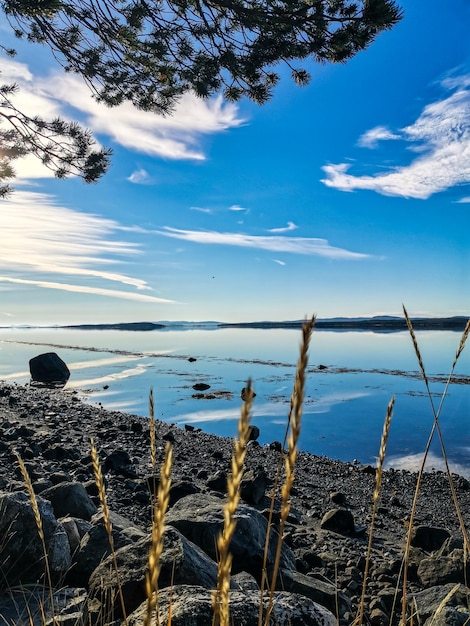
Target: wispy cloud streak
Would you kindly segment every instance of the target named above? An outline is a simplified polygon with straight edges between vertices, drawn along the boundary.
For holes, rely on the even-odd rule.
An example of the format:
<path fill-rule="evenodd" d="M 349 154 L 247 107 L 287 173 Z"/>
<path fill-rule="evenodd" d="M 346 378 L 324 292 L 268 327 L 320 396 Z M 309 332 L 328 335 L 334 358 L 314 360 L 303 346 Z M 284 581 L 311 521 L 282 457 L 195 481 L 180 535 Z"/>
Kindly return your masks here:
<path fill-rule="evenodd" d="M 201 231 L 185 230 L 167 227 L 160 231 L 154 231 L 158 234 L 168 237 L 208 245 L 219 245 L 232 246 L 279 252 L 285 252 L 297 254 L 318 256 L 331 259 L 352 260 L 371 258 L 371 255 L 355 252 L 331 246 L 326 239 L 314 238 L 300 238 L 276 236 L 256 236 L 239 233 L 225 233 L 214 231 Z"/>
<path fill-rule="evenodd" d="M 0 231 L 2 235 L 2 244 L 0 248 L 0 282 L 33 285 L 40 287 L 152 302 L 166 301 L 140 292 L 151 289 L 145 280 L 112 270 L 112 265 L 121 265 L 140 253 L 139 246 L 115 238 L 115 233 L 120 231 L 120 226 L 117 222 L 94 215 L 86 214 L 56 205 L 53 197 L 47 194 L 35 192 L 17 191 L 10 198 L 0 201 Z M 84 278 L 116 283 L 134 288 L 139 292 L 110 289 L 91 284 L 76 284 L 71 280 Z M 68 277 L 62 282 L 57 281 L 57 276 Z"/>
<path fill-rule="evenodd" d="M 453 91 L 449 96 L 426 106 L 417 120 L 412 124 L 395 133 L 382 127 L 368 131 L 360 140 L 361 144 L 368 147 L 375 147 L 379 139 L 401 139 L 409 143 L 409 148 L 420 155 L 407 165 L 398 166 L 387 172 L 373 175 L 356 176 L 348 173 L 350 165 L 345 163 L 326 165 L 322 168 L 326 175 L 322 181 L 326 186 L 336 188 L 343 191 L 352 191 L 358 189 L 371 190 L 384 195 L 422 199 L 426 199 L 434 194 L 459 185 L 470 183 L 470 75 L 445 80 L 442 84 L 445 89 Z"/>
<path fill-rule="evenodd" d="M 13 278 L 0 276 L 0 282 L 14 283 L 14 284 L 34 286 L 50 289 L 79 293 L 91 294 L 122 299 L 144 302 L 161 303 L 168 303 L 173 301 L 135 292 L 129 292 L 96 287 L 92 287 L 87 285 L 77 285 L 65 283 L 52 282 L 43 280 L 36 280 Z"/>

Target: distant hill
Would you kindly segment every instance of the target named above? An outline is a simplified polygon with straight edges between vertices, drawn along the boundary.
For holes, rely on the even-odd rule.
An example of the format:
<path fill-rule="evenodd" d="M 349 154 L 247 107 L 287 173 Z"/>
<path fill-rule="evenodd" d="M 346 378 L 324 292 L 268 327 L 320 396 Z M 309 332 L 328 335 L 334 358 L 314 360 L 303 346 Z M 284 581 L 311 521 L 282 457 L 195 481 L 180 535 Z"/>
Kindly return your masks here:
<path fill-rule="evenodd" d="M 159 323 L 147 322 L 131 322 L 129 323 L 119 323 L 97 324 L 89 324 L 77 325 L 61 326 L 60 328 L 84 330 L 115 330 L 138 331 L 148 331 L 164 329 L 165 325 Z"/>
<path fill-rule="evenodd" d="M 238 322 L 234 323 L 210 321 L 194 322 L 186 321 L 140 322 L 130 322 L 102 324 L 88 324 L 61 326 L 60 328 L 83 330 L 108 330 L 141 331 L 189 330 L 194 329 L 213 330 L 223 328 L 285 329 L 294 328 L 301 328 L 303 320 L 293 320 L 291 321 L 276 321 Z M 320 329 L 343 330 L 371 330 L 377 332 L 389 332 L 405 330 L 407 328 L 405 319 L 397 316 L 377 316 L 369 318 L 359 317 L 353 318 L 341 317 L 322 319 L 317 319 L 315 328 Z M 442 330 L 463 331 L 467 322 L 467 318 L 463 316 L 455 316 L 444 318 L 412 318 L 412 325 L 417 330 Z"/>

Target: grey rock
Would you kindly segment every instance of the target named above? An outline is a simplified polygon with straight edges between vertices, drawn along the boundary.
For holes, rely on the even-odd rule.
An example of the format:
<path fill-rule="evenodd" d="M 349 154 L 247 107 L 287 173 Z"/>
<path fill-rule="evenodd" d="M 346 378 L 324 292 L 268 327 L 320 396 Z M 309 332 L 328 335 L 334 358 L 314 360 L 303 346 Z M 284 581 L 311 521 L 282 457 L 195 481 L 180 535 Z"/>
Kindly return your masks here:
<path fill-rule="evenodd" d="M 173 588 L 159 592 L 159 603 L 160 617 L 159 626 L 165 626 L 168 622 L 168 610 L 171 603 L 171 626 L 212 626 L 213 612 L 211 592 L 200 587 L 179 585 Z M 275 592 L 274 597 L 273 609 L 270 623 L 279 626 L 337 626 L 336 618 L 331 612 L 305 597 L 284 592 Z M 246 626 L 258 626 L 258 620 L 260 593 L 257 589 L 244 591 L 231 591 L 230 596 L 230 623 Z M 129 626 L 142 626 L 146 609 L 145 603 L 129 616 Z M 263 601 L 264 608 L 266 608 L 268 599 L 266 594 Z"/>
<path fill-rule="evenodd" d="M 79 587 L 88 587 L 89 579 L 92 573 L 103 559 L 107 557 L 111 552 L 108 535 L 105 527 L 102 512 L 92 517 L 92 526 L 81 539 L 79 548 L 74 555 L 72 566 L 67 574 L 66 581 L 68 585 Z M 112 533 L 115 550 L 139 540 L 144 537 L 145 533 L 136 527 L 131 522 L 110 511 L 110 519 L 112 527 Z"/>
<path fill-rule="evenodd" d="M 269 481 L 265 471 L 262 468 L 255 471 L 251 470 L 245 473 L 240 485 L 240 494 L 242 499 L 247 503 L 256 505 L 261 502 L 265 495 Z"/>
<path fill-rule="evenodd" d="M 1 572 L 0 587 L 11 587 L 20 583 L 34 583 L 44 575 L 44 548 L 39 536 L 34 513 L 31 503 L 27 494 L 22 492 L 0 495 L 0 527 L 1 549 Z M 47 548 L 57 527 L 57 521 L 49 502 L 38 496 L 37 503 L 42 525 L 45 543 Z"/>
<path fill-rule="evenodd" d="M 219 498 L 206 494 L 200 494 L 188 496 L 178 501 L 168 514 L 167 523 L 178 529 L 184 536 L 197 545 L 216 561 L 216 544 L 218 535 L 222 532 L 224 522 L 223 513 L 223 504 Z M 267 520 L 257 511 L 251 507 L 241 504 L 235 513 L 236 527 L 234 535 L 229 548 L 233 558 L 232 570 L 234 574 L 242 571 L 246 571 L 257 577 L 261 574 L 267 529 Z M 281 558 L 281 566 L 287 569 L 295 569 L 295 557 L 293 553 L 284 542 L 282 547 Z M 274 563 L 278 535 L 272 527 L 271 532 L 267 560 L 267 567 Z"/>
<path fill-rule="evenodd" d="M 241 572 L 231 577 L 231 585 L 232 589 L 241 591 L 252 590 L 259 590 L 260 588 L 255 578 L 250 574 L 246 572 Z"/>
<path fill-rule="evenodd" d="M 72 560 L 70 545 L 67 533 L 63 525 L 59 523 L 55 529 L 50 539 L 48 547 L 48 562 L 51 573 L 54 580 L 59 580 L 71 566 Z"/>
<path fill-rule="evenodd" d="M 201 550 L 185 538 L 175 528 L 167 527 L 164 534 L 164 543 L 160 561 L 161 568 L 158 583 L 159 590 L 174 584 L 184 584 L 197 585 L 208 589 L 217 587 L 217 565 Z M 122 548 L 116 552 L 116 557 L 126 612 L 130 613 L 146 600 L 146 577 L 148 569 L 148 557 L 151 544 L 151 537 L 146 537 L 138 542 Z M 100 608 L 100 613 L 111 614 L 121 617 L 122 612 L 117 590 L 117 586 L 113 560 L 111 556 L 103 561 L 95 570 L 90 577 L 90 598 L 98 602 L 104 597 L 112 605 Z"/>
<path fill-rule="evenodd" d="M 297 571 L 282 569 L 279 573 L 275 588 L 279 591 L 281 590 L 286 591 L 304 596 L 325 607 L 335 613 L 337 606 L 341 615 L 351 608 L 348 598 L 338 590 L 336 586 L 323 580 L 302 574 Z M 267 578 L 271 581 L 271 575 Z"/>
<path fill-rule="evenodd" d="M 98 511 L 97 507 L 91 500 L 82 483 L 76 482 L 70 483 L 61 483 L 47 489 L 42 492 L 42 497 L 50 501 L 52 505 L 56 517 L 63 517 L 70 516 L 88 520 Z"/>
<path fill-rule="evenodd" d="M 441 585 L 448 583 L 464 583 L 468 578 L 470 574 L 470 565 L 465 561 L 463 550 L 455 548 L 449 556 L 438 556 L 432 555 L 427 558 L 423 558 L 418 565 L 417 575 L 422 585 L 426 587 Z"/>
<path fill-rule="evenodd" d="M 408 595 L 408 609 L 415 617 L 418 623 L 425 623 L 429 625 L 427 620 L 432 620 L 439 608 L 441 613 L 444 609 L 451 608 L 457 609 L 461 612 L 467 611 L 467 620 L 469 616 L 467 605 L 468 599 L 469 589 L 463 585 L 446 584 L 441 586 L 434 586 L 414 594 Z M 457 624 L 457 622 L 450 622 L 443 622 L 446 624 Z"/>

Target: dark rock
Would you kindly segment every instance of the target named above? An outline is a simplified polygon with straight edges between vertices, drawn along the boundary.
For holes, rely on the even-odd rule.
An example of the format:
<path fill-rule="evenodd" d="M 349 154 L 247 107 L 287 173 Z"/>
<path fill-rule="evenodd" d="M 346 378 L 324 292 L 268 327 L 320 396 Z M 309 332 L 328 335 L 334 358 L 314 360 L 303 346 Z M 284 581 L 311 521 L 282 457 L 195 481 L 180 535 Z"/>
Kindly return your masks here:
<path fill-rule="evenodd" d="M 247 503 L 256 505 L 260 503 L 265 496 L 266 489 L 269 483 L 266 473 L 262 468 L 255 471 L 251 470 L 245 473 L 240 485 L 240 494 L 242 499 Z"/>
<path fill-rule="evenodd" d="M 260 431 L 258 427 L 254 425 L 251 425 L 250 428 L 249 437 L 249 441 L 255 441 L 259 438 L 260 434 Z"/>
<path fill-rule="evenodd" d="M 199 493 L 200 489 L 194 485 L 194 483 L 187 481 L 180 481 L 173 483 L 170 489 L 169 507 L 172 507 L 177 501 L 186 496 L 193 494 Z"/>
<path fill-rule="evenodd" d="M 92 573 L 104 558 L 111 554 L 108 535 L 104 524 L 102 512 L 92 517 L 92 525 L 82 537 L 79 548 L 74 555 L 72 567 L 67 574 L 66 583 L 72 586 L 88 587 L 89 579 Z M 135 542 L 146 536 L 144 532 L 139 529 L 126 519 L 110 510 L 110 520 L 112 527 L 112 533 L 115 550 Z"/>
<path fill-rule="evenodd" d="M 44 384 L 65 384 L 68 380 L 70 376 L 70 372 L 64 361 L 54 352 L 47 353 L 41 354 L 29 360 L 29 365 L 32 381 Z"/>
<path fill-rule="evenodd" d="M 245 402 L 247 400 L 248 396 L 248 389 L 247 387 L 243 387 L 240 395 L 241 399 Z M 257 394 L 251 388 L 251 396 L 253 400 L 255 398 Z"/>
<path fill-rule="evenodd" d="M 159 607 L 162 623 L 167 625 L 169 608 L 171 605 L 171 626 L 210 626 L 213 622 L 213 609 L 211 592 L 201 587 L 180 585 L 173 588 L 159 591 Z M 337 626 L 336 618 L 331 612 L 309 599 L 299 595 L 282 592 L 275 592 L 274 597 L 272 615 L 270 623 L 280 626 Z M 258 626 L 260 594 L 259 590 L 244 590 L 230 592 L 230 617 L 231 623 L 247 626 Z M 146 608 L 145 602 L 138 609 L 129 616 L 128 626 L 142 626 Z M 268 602 L 268 593 L 263 596 L 263 603 L 265 610 Z"/>
<path fill-rule="evenodd" d="M 189 357 L 188 360 L 190 362 L 196 362 L 197 360 L 197 359 L 193 357 Z"/>
<path fill-rule="evenodd" d="M 278 452 L 282 452 L 282 443 L 278 441 L 274 441 L 269 444 L 269 449 Z"/>
<path fill-rule="evenodd" d="M 330 494 L 330 498 L 331 502 L 338 505 L 342 505 L 346 504 L 346 498 L 344 494 L 340 492 L 336 491 L 331 493 Z"/>
<path fill-rule="evenodd" d="M 469 589 L 463 585 L 446 584 L 442 586 L 435 586 L 416 593 L 410 594 L 407 599 L 409 611 L 419 623 L 427 624 L 426 620 L 432 620 L 433 625 L 438 609 L 447 620 L 443 622 L 438 623 L 443 626 L 446 625 L 461 626 L 470 618 L 470 614 L 468 608 L 468 597 Z M 449 612 L 449 622 L 446 616 L 448 609 L 454 609 L 454 611 Z M 455 615 L 455 609 L 457 609 L 461 616 Z"/>
<path fill-rule="evenodd" d="M 313 577 L 302 574 L 294 570 L 281 569 L 275 586 L 276 590 L 281 590 L 302 595 L 327 608 L 334 613 L 338 607 L 341 616 L 351 608 L 350 602 L 346 596 L 338 590 L 335 585 Z M 270 574 L 267 578 L 271 579 Z"/>
<path fill-rule="evenodd" d="M 49 500 L 51 503 L 56 517 L 64 517 L 68 515 L 86 520 L 90 520 L 91 518 L 98 510 L 90 498 L 83 484 L 76 482 L 71 483 L 61 483 L 47 489 L 42 492 L 42 497 Z"/>
<path fill-rule="evenodd" d="M 204 391 L 210 388 L 210 385 L 209 385 L 205 383 L 197 383 L 193 385 L 193 389 L 197 391 Z"/>
<path fill-rule="evenodd" d="M 215 561 L 217 557 L 216 552 L 217 537 L 223 529 L 224 521 L 223 512 L 220 499 L 202 493 L 188 496 L 178 501 L 168 514 L 167 523 L 178 529 L 184 536 L 197 545 Z M 236 524 L 235 532 L 229 548 L 233 558 L 232 570 L 234 574 L 245 571 L 255 576 L 261 576 L 267 529 L 267 521 L 256 509 L 240 504 L 235 514 Z M 281 565 L 287 569 L 295 569 L 295 556 L 284 542 L 281 553 Z M 271 531 L 267 561 L 268 566 L 274 562 L 278 536 L 275 530 L 271 527 Z"/>
<path fill-rule="evenodd" d="M 1 569 L 0 588 L 6 587 L 12 587 L 18 584 L 36 583 L 44 574 L 44 549 L 38 533 L 34 512 L 27 494 L 22 492 L 7 494 L 0 494 L 0 507 Z M 37 503 L 42 525 L 46 547 L 49 545 L 58 525 L 50 503 L 38 496 Z"/>
<path fill-rule="evenodd" d="M 337 508 L 329 511 L 325 514 L 321 522 L 321 528 L 343 534 L 354 534 L 355 530 L 354 519 L 352 514 L 348 509 Z"/>
<path fill-rule="evenodd" d="M 412 534 L 411 541 L 411 545 L 422 549 L 429 553 L 440 549 L 445 542 L 450 538 L 450 532 L 446 529 L 437 527 L 420 525 L 414 528 Z"/>
<path fill-rule="evenodd" d="M 159 590 L 174 584 L 197 585 L 211 590 L 217 586 L 217 565 L 199 548 L 190 542 L 174 528 L 168 526 L 164 533 L 164 539 L 163 550 L 160 559 L 160 574 L 158 582 Z M 116 557 L 126 612 L 130 613 L 146 600 L 146 577 L 148 569 L 148 557 L 151 544 L 151 537 L 146 537 L 135 543 L 122 548 L 116 552 Z M 112 614 L 121 617 L 122 613 L 119 598 L 113 560 L 111 555 L 97 567 L 90 577 L 90 598 L 98 600 L 106 598 L 111 600 L 112 606 L 101 607 L 101 614 Z"/>
<path fill-rule="evenodd" d="M 207 487 L 212 490 L 220 492 L 225 493 L 227 488 L 227 472 L 222 470 L 218 470 L 213 476 L 209 477 L 206 483 Z"/>

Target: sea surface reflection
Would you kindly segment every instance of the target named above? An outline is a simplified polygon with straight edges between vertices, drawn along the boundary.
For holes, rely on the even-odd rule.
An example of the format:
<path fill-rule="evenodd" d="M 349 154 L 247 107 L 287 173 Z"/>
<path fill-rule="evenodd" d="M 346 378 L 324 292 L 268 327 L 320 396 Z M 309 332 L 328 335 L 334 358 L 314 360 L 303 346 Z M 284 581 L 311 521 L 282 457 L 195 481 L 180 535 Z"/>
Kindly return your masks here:
<path fill-rule="evenodd" d="M 256 394 L 253 410 L 253 422 L 261 429 L 260 444 L 284 439 L 301 333 L 291 329 L 235 329 L 135 332 L 106 330 L 24 329 L 0 329 L 0 380 L 24 384 L 29 382 L 28 360 L 42 352 L 54 351 L 68 364 L 72 375 L 65 389 L 78 390 L 88 402 L 108 408 L 148 416 L 148 390 L 154 388 L 156 417 L 178 425 L 190 424 L 224 436 L 234 436 L 241 403 L 240 393 L 248 378 L 252 379 Z M 358 460 L 363 463 L 374 463 L 378 452 L 386 409 L 392 394 L 396 401 L 388 445 L 387 463 L 394 466 L 414 468 L 418 465 L 433 423 L 433 411 L 408 333 L 341 332 L 317 330 L 312 337 L 300 447 L 312 453 L 348 461 Z M 455 371 L 457 382 L 451 384 L 440 415 L 440 424 L 449 458 L 459 472 L 470 475 L 469 384 L 470 364 L 469 345 L 462 353 Z M 460 338 L 460 333 L 448 331 L 422 331 L 416 333 L 430 383 L 431 397 L 436 411 Z M 432 445 L 429 467 L 440 468 L 441 451 L 437 439 Z M 194 391 L 193 385 L 202 382 L 211 385 L 205 395 Z"/>

